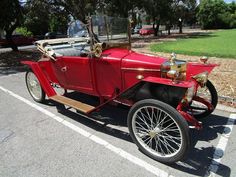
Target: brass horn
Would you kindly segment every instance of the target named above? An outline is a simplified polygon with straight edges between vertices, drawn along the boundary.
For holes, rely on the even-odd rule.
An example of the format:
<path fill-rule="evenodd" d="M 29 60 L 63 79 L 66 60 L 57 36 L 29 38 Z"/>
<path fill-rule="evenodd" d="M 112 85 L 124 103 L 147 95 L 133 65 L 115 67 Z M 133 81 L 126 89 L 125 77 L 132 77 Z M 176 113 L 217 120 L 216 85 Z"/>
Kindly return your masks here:
<path fill-rule="evenodd" d="M 95 44 L 94 44 L 93 48 L 93 52 L 95 56 L 95 57 L 99 58 L 101 56 L 102 52 L 102 44 L 101 43 L 97 43 Z"/>

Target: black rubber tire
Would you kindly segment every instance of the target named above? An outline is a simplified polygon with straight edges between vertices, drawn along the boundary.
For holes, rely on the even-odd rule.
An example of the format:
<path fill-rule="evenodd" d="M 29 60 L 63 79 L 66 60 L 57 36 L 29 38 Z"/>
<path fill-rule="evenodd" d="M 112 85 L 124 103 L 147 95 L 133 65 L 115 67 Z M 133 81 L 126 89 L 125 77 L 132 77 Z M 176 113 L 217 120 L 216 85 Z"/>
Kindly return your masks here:
<path fill-rule="evenodd" d="M 32 70 L 28 70 L 25 75 L 25 80 L 28 91 L 33 99 L 35 101 L 39 103 L 44 103 L 45 101 L 46 94 L 45 93 L 42 87 L 41 86 L 40 84 L 41 92 L 41 97 L 40 98 L 36 98 L 31 92 L 30 90 L 27 81 L 28 83 L 27 78 L 29 74 L 34 74 L 35 75 Z M 37 78 L 36 75 L 35 77 Z"/>
<path fill-rule="evenodd" d="M 216 90 L 214 86 L 211 81 L 208 80 L 206 84 L 206 88 L 208 89 L 211 96 L 211 104 L 213 105 L 214 109 L 210 111 L 208 110 L 199 114 L 194 114 L 193 112 L 193 116 L 197 119 L 200 120 L 206 117 L 212 113 L 216 107 L 218 102 L 218 95 Z"/>
<path fill-rule="evenodd" d="M 176 162 L 184 158 L 188 152 L 191 145 L 189 128 L 187 123 L 185 119 L 182 117 L 178 111 L 169 105 L 163 102 L 157 100 L 151 99 L 145 99 L 134 104 L 130 110 L 128 114 L 128 118 L 127 122 L 130 134 L 131 137 L 134 142 L 139 148 L 142 152 L 153 159 L 163 163 L 167 163 L 168 164 Z M 145 146 L 141 144 L 135 136 L 132 124 L 132 120 L 134 119 L 134 115 L 136 111 L 143 107 L 145 107 L 148 106 L 155 107 L 164 111 L 170 115 L 174 120 L 176 124 L 178 124 L 180 130 L 182 134 L 182 144 L 178 153 L 177 153 L 171 157 L 163 157 L 156 155 L 155 155 L 147 150 Z"/>

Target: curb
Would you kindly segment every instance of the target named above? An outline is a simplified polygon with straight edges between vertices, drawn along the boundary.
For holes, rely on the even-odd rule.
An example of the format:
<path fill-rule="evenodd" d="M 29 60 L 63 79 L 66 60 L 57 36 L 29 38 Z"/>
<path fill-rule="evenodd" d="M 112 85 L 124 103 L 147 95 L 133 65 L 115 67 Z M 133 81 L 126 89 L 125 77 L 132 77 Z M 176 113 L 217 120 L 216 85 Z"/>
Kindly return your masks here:
<path fill-rule="evenodd" d="M 0 65 L 0 76 L 4 76 L 5 75 L 6 76 L 7 74 L 7 76 L 21 72 L 24 72 L 27 68 L 27 66 L 19 66 L 11 67 L 7 66 L 1 67 Z"/>
<path fill-rule="evenodd" d="M 232 113 L 236 113 L 236 108 L 231 107 L 220 104 L 218 104 L 216 108 L 216 110 L 219 110 L 228 112 Z"/>

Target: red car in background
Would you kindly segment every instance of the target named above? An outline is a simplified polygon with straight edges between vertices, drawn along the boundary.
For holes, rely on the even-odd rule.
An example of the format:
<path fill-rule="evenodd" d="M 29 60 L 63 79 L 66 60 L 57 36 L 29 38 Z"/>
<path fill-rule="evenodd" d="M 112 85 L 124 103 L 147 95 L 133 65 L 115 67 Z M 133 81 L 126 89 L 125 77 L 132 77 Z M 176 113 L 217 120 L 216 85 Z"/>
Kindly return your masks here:
<path fill-rule="evenodd" d="M 32 37 L 28 37 L 21 35 L 13 35 L 12 38 L 13 42 L 18 46 L 27 45 L 32 45 L 36 40 L 36 39 Z M 0 39 L 0 46 L 5 47 L 9 46 L 10 45 L 8 41 L 6 40 L 8 39 Z"/>
<path fill-rule="evenodd" d="M 141 30 L 140 28 L 139 34 L 142 35 L 147 35 L 154 34 L 154 32 L 155 32 L 153 28 L 142 28 Z"/>

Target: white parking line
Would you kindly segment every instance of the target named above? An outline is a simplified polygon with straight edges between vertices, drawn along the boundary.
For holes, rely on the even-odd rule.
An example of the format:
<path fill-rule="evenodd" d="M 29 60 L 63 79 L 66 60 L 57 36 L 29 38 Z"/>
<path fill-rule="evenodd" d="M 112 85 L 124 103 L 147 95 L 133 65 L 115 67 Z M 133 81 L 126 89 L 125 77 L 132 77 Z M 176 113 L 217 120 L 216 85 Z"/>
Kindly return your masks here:
<path fill-rule="evenodd" d="M 212 177 L 216 175 L 221 161 L 223 157 L 228 141 L 230 135 L 233 129 L 234 123 L 236 120 L 236 114 L 231 114 L 226 124 L 224 129 L 224 133 L 222 134 L 217 146 L 215 149 L 215 150 L 211 164 L 209 167 L 205 176 L 212 176 Z"/>
<path fill-rule="evenodd" d="M 115 146 L 97 136 L 92 134 L 85 130 L 71 123 L 56 115 L 45 109 L 26 99 L 1 86 L 0 85 L 0 90 L 1 90 L 9 95 L 10 95 L 23 102 L 39 111 L 55 120 L 78 133 L 83 136 L 88 138 L 94 142 L 103 146 L 123 158 L 145 169 L 153 174 L 157 176 L 164 177 L 173 177 L 173 175 L 170 175 L 166 172 L 148 163 L 143 160 L 138 158 L 122 149 Z"/>

